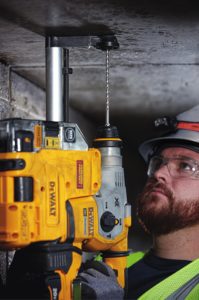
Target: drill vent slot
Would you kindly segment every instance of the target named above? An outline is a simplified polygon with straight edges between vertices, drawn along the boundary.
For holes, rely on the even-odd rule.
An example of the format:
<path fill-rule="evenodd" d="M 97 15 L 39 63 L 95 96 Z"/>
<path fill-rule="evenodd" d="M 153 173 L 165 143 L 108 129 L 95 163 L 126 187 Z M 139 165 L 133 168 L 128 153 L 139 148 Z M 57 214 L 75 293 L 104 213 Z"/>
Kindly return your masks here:
<path fill-rule="evenodd" d="M 123 187 L 124 185 L 124 177 L 122 172 L 116 172 L 115 175 L 115 186 L 118 187 Z"/>

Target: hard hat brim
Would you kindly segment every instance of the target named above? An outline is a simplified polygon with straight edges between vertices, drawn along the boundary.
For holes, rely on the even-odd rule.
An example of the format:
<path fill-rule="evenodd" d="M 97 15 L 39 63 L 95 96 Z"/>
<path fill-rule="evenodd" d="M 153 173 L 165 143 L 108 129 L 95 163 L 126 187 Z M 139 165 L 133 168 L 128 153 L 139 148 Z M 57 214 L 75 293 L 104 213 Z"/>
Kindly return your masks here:
<path fill-rule="evenodd" d="M 167 135 L 161 137 L 148 140 L 142 143 L 139 147 L 139 152 L 144 160 L 146 161 L 144 162 L 148 162 L 151 157 L 161 148 L 161 149 L 169 147 L 180 147 L 187 148 L 196 152 L 199 152 L 199 132 L 193 131 L 192 130 L 190 135 L 190 130 L 179 130 L 171 134 L 167 134 Z"/>

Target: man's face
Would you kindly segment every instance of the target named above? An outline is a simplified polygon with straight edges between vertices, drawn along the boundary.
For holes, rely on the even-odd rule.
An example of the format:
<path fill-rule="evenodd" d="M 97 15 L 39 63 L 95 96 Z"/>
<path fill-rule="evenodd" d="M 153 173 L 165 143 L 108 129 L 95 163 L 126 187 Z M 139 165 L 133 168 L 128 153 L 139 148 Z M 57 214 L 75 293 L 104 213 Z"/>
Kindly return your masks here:
<path fill-rule="evenodd" d="M 138 199 L 137 212 L 140 223 L 147 231 L 155 235 L 167 234 L 180 229 L 194 225 L 199 224 L 199 177 L 190 176 L 180 177 L 173 177 L 166 164 L 162 164 L 154 173 L 153 176 L 148 179 L 143 192 Z M 199 153 L 183 148 L 177 147 L 175 148 L 165 148 L 160 154 L 162 158 L 185 157 L 190 158 L 199 163 Z"/>

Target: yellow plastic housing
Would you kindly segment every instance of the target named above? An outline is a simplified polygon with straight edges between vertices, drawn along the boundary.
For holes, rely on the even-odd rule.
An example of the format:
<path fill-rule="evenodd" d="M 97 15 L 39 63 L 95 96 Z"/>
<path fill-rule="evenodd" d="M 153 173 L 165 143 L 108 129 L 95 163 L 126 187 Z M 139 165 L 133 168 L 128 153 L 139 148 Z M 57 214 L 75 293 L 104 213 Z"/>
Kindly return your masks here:
<path fill-rule="evenodd" d="M 86 207 L 87 197 L 93 195 L 99 190 L 101 183 L 101 165 L 100 152 L 96 149 L 90 149 L 87 151 L 78 151 L 48 150 L 42 149 L 41 151 L 32 153 L 0 153 L 0 159 L 14 159 L 21 158 L 27 163 L 23 170 L 5 171 L 0 173 L 0 242 L 1 248 L 8 249 L 14 249 L 26 246 L 33 242 L 46 241 L 59 239 L 61 242 L 67 240 L 67 223 L 66 202 L 70 199 L 78 198 L 81 204 Z M 33 201 L 29 202 L 16 202 L 14 198 L 14 178 L 20 176 L 20 177 L 27 176 L 33 178 Z M 93 206 L 97 206 L 96 205 L 93 199 Z"/>
<path fill-rule="evenodd" d="M 107 239 L 99 234 L 98 213 L 97 203 L 93 196 L 99 191 L 101 184 L 101 155 L 98 149 L 89 149 L 88 151 L 70 150 L 57 150 L 43 149 L 38 152 L 25 153 L 21 152 L 15 153 L 0 153 L 0 159 L 23 159 L 27 166 L 22 170 L 8 171 L 0 172 L 0 248 L 8 250 L 15 249 L 27 246 L 32 243 L 38 242 L 59 240 L 61 242 L 65 242 L 70 237 L 71 231 L 71 226 L 66 207 L 68 202 L 72 210 L 72 215 L 74 226 L 74 235 L 72 244 L 80 249 L 87 251 L 100 251 L 104 250 L 121 251 L 128 251 L 127 243 L 128 229 L 131 224 L 131 217 L 123 219 L 123 232 L 113 239 Z M 81 255 L 74 252 L 70 268 L 66 274 L 60 270 L 56 270 L 60 277 L 62 287 L 59 296 L 59 300 L 72 299 L 72 285 L 73 281 L 77 275 L 82 260 Z M 16 202 L 14 191 L 14 177 L 33 177 L 33 201 L 23 202 Z M 115 258 L 107 258 L 106 261 L 112 268 L 118 270 L 118 280 L 123 288 L 125 284 L 125 271 L 127 263 L 126 256 Z"/>

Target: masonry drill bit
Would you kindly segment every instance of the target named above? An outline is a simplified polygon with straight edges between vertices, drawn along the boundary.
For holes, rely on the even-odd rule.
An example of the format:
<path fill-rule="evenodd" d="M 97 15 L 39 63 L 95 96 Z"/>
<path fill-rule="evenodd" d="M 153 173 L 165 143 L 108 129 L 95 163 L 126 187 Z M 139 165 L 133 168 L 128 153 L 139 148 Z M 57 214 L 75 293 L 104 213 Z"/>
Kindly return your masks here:
<path fill-rule="evenodd" d="M 106 117 L 105 126 L 108 127 L 110 126 L 110 98 L 109 81 L 109 54 L 110 50 L 108 48 L 106 51 Z"/>

